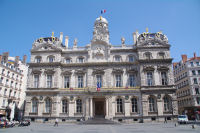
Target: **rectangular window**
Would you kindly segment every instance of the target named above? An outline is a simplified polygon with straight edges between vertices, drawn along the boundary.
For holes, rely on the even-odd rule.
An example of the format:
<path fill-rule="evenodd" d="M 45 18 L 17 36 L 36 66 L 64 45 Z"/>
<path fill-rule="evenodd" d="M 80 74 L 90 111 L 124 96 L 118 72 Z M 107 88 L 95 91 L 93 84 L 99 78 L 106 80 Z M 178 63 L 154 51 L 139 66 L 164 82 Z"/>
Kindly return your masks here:
<path fill-rule="evenodd" d="M 200 97 L 197 97 L 196 100 L 197 100 L 197 104 L 200 104 Z"/>
<path fill-rule="evenodd" d="M 196 75 L 196 74 L 195 70 L 192 70 L 192 75 Z"/>
<path fill-rule="evenodd" d="M 196 94 L 200 94 L 199 92 L 199 88 L 195 88 L 195 92 Z"/>
<path fill-rule="evenodd" d="M 66 63 L 69 64 L 70 63 L 70 59 L 66 59 Z"/>
<path fill-rule="evenodd" d="M 135 85 L 135 75 L 129 75 L 129 85 L 130 87 L 134 87 Z"/>
<path fill-rule="evenodd" d="M 5 106 L 6 100 L 4 98 L 2 106 L 5 107 L 6 105 Z"/>
<path fill-rule="evenodd" d="M 147 72 L 147 84 L 148 86 L 152 86 L 153 84 L 153 76 L 152 72 Z"/>
<path fill-rule="evenodd" d="M 162 85 L 167 85 L 167 73 L 165 72 L 161 72 L 161 75 Z"/>
<path fill-rule="evenodd" d="M 195 77 L 193 80 L 194 84 L 198 84 L 197 79 Z"/>
<path fill-rule="evenodd" d="M 129 56 L 129 62 L 134 62 L 134 57 L 133 56 Z"/>
<path fill-rule="evenodd" d="M 64 76 L 64 88 L 69 88 L 70 86 L 70 80 L 69 76 Z"/>
<path fill-rule="evenodd" d="M 199 62 L 196 62 L 197 66 L 200 66 Z"/>
<path fill-rule="evenodd" d="M 36 63 L 40 63 L 41 62 L 41 58 L 36 58 Z"/>
<path fill-rule="evenodd" d="M 193 62 L 190 62 L 190 65 L 193 66 L 194 66 Z"/>
<path fill-rule="evenodd" d="M 97 84 L 98 85 L 96 86 L 101 88 L 102 86 L 102 76 L 100 75 L 96 75 Z"/>
<path fill-rule="evenodd" d="M 50 88 L 52 87 L 52 75 L 47 75 L 47 87 Z"/>
<path fill-rule="evenodd" d="M 200 70 L 198 70 L 198 75 L 200 75 Z"/>
<path fill-rule="evenodd" d="M 34 87 L 37 88 L 39 87 L 39 75 L 34 75 Z"/>
<path fill-rule="evenodd" d="M 78 77 L 78 88 L 83 88 L 83 77 L 84 76 L 80 75 Z"/>
<path fill-rule="evenodd" d="M 49 62 L 53 62 L 54 60 L 54 58 L 53 57 L 49 57 Z"/>
<path fill-rule="evenodd" d="M 4 91 L 4 96 L 6 96 L 7 90 L 6 88 Z"/>
<path fill-rule="evenodd" d="M 122 86 L 121 79 L 121 75 L 117 75 L 115 76 L 116 80 L 116 87 L 121 87 Z"/>

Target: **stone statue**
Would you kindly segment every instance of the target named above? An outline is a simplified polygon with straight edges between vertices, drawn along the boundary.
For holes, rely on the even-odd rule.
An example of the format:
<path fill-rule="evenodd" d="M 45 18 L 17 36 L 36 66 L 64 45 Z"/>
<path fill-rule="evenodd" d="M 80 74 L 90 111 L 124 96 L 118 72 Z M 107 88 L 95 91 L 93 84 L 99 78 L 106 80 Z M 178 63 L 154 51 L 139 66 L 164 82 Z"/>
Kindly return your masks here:
<path fill-rule="evenodd" d="M 125 38 L 123 37 L 122 36 L 121 41 L 122 45 L 125 45 Z"/>
<path fill-rule="evenodd" d="M 77 43 L 78 41 L 76 37 L 74 40 L 74 46 L 77 46 Z"/>

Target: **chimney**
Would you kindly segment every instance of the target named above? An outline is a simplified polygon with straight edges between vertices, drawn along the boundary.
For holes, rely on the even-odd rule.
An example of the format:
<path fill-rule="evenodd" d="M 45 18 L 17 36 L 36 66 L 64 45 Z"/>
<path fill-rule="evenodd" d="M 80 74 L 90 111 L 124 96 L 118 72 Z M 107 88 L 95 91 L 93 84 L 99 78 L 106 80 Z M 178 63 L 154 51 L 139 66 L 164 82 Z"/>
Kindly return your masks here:
<path fill-rule="evenodd" d="M 65 45 L 67 49 L 68 47 L 68 43 L 69 39 L 68 36 L 65 36 Z"/>
<path fill-rule="evenodd" d="M 23 63 L 26 63 L 27 57 L 27 55 L 24 55 L 23 58 Z"/>
<path fill-rule="evenodd" d="M 196 59 L 196 52 L 194 52 L 194 59 Z"/>
<path fill-rule="evenodd" d="M 183 63 L 185 63 L 187 60 L 187 55 L 182 55 L 181 54 Z"/>
<path fill-rule="evenodd" d="M 178 63 L 173 63 L 173 69 L 177 64 Z"/>
<path fill-rule="evenodd" d="M 63 38 L 63 32 L 60 32 L 60 39 L 59 39 L 62 44 Z"/>
<path fill-rule="evenodd" d="M 16 56 L 15 59 L 15 64 L 16 66 L 19 62 L 19 56 Z"/>

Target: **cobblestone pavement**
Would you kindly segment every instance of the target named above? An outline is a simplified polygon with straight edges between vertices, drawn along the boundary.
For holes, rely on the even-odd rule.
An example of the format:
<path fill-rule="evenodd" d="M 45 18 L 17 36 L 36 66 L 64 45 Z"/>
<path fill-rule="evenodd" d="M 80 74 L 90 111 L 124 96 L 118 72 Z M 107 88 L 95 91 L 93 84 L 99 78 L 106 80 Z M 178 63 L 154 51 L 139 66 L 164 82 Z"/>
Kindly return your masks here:
<path fill-rule="evenodd" d="M 200 133 L 200 125 L 195 125 L 195 129 L 192 129 L 192 125 L 178 125 L 177 127 L 173 126 L 176 124 L 174 123 L 169 123 L 165 124 L 161 123 L 141 123 L 131 124 L 111 125 L 81 125 L 75 124 L 59 123 L 59 126 L 54 128 L 53 123 L 31 123 L 31 125 L 27 127 L 16 127 L 4 129 L 0 129 L 0 133 Z"/>

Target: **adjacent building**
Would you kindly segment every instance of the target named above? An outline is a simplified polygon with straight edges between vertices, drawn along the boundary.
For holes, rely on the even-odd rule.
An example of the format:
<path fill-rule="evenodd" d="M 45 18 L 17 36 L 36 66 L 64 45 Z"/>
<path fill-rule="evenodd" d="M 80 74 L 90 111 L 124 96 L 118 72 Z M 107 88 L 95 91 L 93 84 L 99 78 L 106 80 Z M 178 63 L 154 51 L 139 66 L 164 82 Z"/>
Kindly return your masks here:
<path fill-rule="evenodd" d="M 12 120 L 15 118 L 16 120 L 20 118 L 23 114 L 24 103 L 25 97 L 25 92 L 27 83 L 27 79 L 28 67 L 26 63 L 26 59 L 27 57 L 26 55 L 24 56 L 22 62 L 19 57 L 19 56 L 14 57 L 10 57 L 8 52 L 6 52 L 1 55 L 0 56 L 0 117 L 6 117 L 11 120 Z"/>
<path fill-rule="evenodd" d="M 199 121 L 200 115 L 200 57 L 198 57 L 197 58 L 196 53 L 194 53 L 194 57 L 190 58 L 187 58 L 187 55 L 182 55 L 182 60 L 179 62 L 173 64 L 174 77 L 175 83 L 177 90 L 176 95 L 177 93 L 178 107 L 179 114 L 187 114 L 190 120 L 191 119 L 198 119 Z"/>
<path fill-rule="evenodd" d="M 108 21 L 102 17 L 98 17 L 94 24 L 93 36 L 91 42 L 85 46 L 79 47 L 75 38 L 72 48 L 68 43 L 68 36 L 65 37 L 65 44 L 62 43 L 63 37 L 63 33 L 58 37 L 53 36 L 35 40 L 32 46 L 31 53 L 31 59 L 29 64 L 28 83 L 28 87 L 26 93 L 26 102 L 25 117 L 29 118 L 33 121 L 50 121 L 57 118 L 61 121 L 78 121 L 81 119 L 87 119 L 95 117 L 103 117 L 110 120 L 119 121 L 137 122 L 148 121 L 163 121 L 165 118 L 169 120 L 173 119 L 177 114 L 177 101 L 175 93 L 176 89 L 174 85 L 172 66 L 172 59 L 170 55 L 170 45 L 166 36 L 162 32 L 153 33 L 149 33 L 148 30 L 140 35 L 137 31 L 133 33 L 134 44 L 125 44 L 125 38 L 121 37 L 121 44 L 115 46 L 109 42 L 109 38 Z"/>

